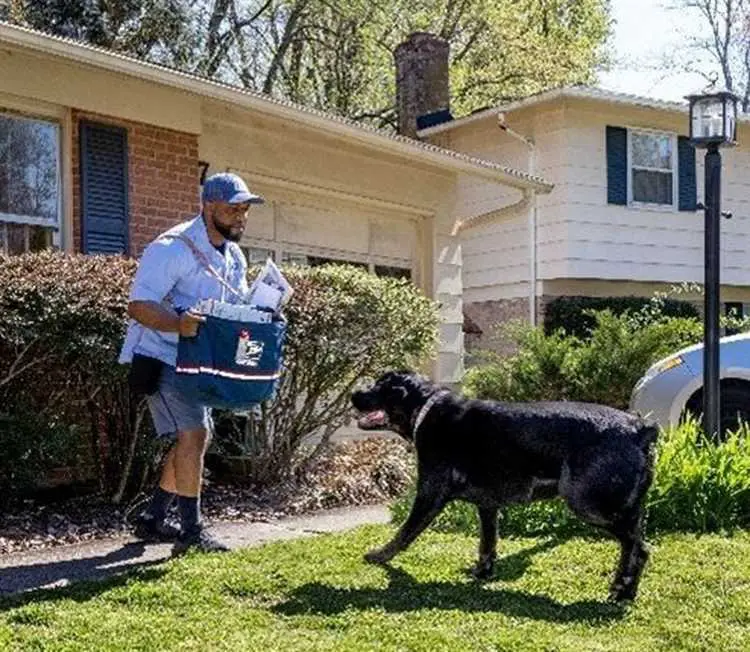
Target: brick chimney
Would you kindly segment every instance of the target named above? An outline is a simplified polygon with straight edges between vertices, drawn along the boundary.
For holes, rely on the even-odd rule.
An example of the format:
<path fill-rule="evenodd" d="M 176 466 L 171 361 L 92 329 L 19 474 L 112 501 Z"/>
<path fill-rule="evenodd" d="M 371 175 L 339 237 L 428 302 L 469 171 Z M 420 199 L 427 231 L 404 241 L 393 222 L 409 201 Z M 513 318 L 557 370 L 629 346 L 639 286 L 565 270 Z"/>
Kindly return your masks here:
<path fill-rule="evenodd" d="M 400 134 L 414 138 L 418 129 L 452 119 L 450 115 L 449 80 L 449 43 L 433 34 L 424 32 L 414 32 L 395 49 L 396 81 L 398 124 L 398 130 Z"/>

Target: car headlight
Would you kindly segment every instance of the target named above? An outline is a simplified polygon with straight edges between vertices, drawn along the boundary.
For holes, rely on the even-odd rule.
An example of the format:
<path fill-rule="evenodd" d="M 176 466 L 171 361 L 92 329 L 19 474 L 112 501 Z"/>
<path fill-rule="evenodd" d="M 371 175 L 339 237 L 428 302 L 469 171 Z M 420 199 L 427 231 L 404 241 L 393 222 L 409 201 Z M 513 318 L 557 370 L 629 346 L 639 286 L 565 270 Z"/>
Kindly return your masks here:
<path fill-rule="evenodd" d="M 684 363 L 683 358 L 679 356 L 675 356 L 664 361 L 656 365 L 653 370 L 652 376 L 657 375 L 663 373 Z"/>
<path fill-rule="evenodd" d="M 634 393 L 638 392 L 643 386 L 646 383 L 658 375 L 683 364 L 685 360 L 680 356 L 676 356 L 653 365 L 641 378 L 636 385 L 634 389 Z"/>

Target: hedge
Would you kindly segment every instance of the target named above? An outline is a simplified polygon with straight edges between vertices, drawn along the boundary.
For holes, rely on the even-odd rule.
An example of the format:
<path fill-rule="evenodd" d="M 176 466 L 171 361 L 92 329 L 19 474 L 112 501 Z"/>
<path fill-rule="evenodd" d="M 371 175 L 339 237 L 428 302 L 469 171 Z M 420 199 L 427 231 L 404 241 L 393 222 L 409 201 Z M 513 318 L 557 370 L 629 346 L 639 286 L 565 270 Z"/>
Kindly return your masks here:
<path fill-rule="evenodd" d="M 586 339 L 590 334 L 596 323 L 595 317 L 587 312 L 608 310 L 615 315 L 621 315 L 627 311 L 638 312 L 652 304 L 653 299 L 633 296 L 619 297 L 602 297 L 562 296 L 554 299 L 545 306 L 544 315 L 544 331 L 548 335 L 559 329 L 563 329 L 566 334 Z M 699 318 L 700 314 L 696 306 L 689 302 L 675 299 L 664 298 L 661 307 L 661 313 L 667 317 L 690 318 Z"/>
<path fill-rule="evenodd" d="M 116 363 L 126 328 L 126 304 L 137 262 L 120 256 L 90 256 L 45 252 L 11 257 L 0 255 L 0 439 L 4 444 L 0 464 L 0 490 L 3 498 L 25 492 L 32 482 L 60 466 L 75 465 L 77 473 L 95 478 L 99 490 L 119 502 L 135 495 L 153 479 L 161 451 L 149 435 L 151 425 L 143 398 L 131 395 L 126 378 L 127 368 Z M 418 366 L 435 352 L 438 321 L 437 306 L 408 281 L 376 277 L 353 267 L 325 266 L 316 268 L 284 268 L 296 292 L 287 310 L 289 329 L 285 353 L 286 367 L 275 402 L 263 405 L 261 421 L 220 414 L 224 437 L 217 437 L 217 450 L 253 457 L 267 482 L 293 472 L 305 437 L 323 431 L 323 441 L 350 416 L 349 391 L 361 379 L 373 376 L 390 367 Z"/>

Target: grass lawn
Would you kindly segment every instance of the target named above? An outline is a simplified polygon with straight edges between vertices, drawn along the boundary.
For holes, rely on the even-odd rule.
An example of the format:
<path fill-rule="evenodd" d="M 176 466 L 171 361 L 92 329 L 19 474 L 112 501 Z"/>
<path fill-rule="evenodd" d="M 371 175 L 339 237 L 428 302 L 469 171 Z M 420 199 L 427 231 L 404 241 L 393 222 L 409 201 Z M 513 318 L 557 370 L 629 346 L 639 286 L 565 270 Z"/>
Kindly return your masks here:
<path fill-rule="evenodd" d="M 476 540 L 469 537 L 428 532 L 386 569 L 362 563 L 362 552 L 386 539 L 393 528 L 369 526 L 349 533 L 281 543 L 219 556 L 191 556 L 142 570 L 134 576 L 0 600 L 0 650 L 243 650 L 255 651 L 410 650 L 615 651 L 708 650 L 715 652 L 750 650 L 750 533 L 732 537 L 672 535 L 655 541 L 651 562 L 643 579 L 640 600 L 624 610 L 604 602 L 617 555 L 615 543 L 574 539 L 562 542 L 526 539 L 501 542 L 501 557 L 494 582 L 479 585 L 463 572 L 475 559 Z"/>

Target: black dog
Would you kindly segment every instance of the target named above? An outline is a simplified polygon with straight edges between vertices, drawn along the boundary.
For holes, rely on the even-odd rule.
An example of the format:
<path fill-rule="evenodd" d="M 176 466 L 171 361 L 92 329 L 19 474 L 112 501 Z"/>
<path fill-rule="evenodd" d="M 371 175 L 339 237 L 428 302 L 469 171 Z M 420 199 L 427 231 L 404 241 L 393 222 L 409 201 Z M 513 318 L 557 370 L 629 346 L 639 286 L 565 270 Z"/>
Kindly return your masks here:
<path fill-rule="evenodd" d="M 492 577 L 496 552 L 498 509 L 507 504 L 562 497 L 573 512 L 585 521 L 605 529 L 619 540 L 621 547 L 620 561 L 610 591 L 611 600 L 634 600 L 648 555 L 642 536 L 643 503 L 653 475 L 652 444 L 656 441 L 658 429 L 625 412 L 600 405 L 566 402 L 509 403 L 463 399 L 410 372 L 387 372 L 369 390 L 352 393 L 352 405 L 368 418 L 368 428 L 377 421 L 415 444 L 418 468 L 417 493 L 408 518 L 393 539 L 382 548 L 365 554 L 366 561 L 384 564 L 409 546 L 451 500 L 460 499 L 477 505 L 481 526 L 479 559 L 473 573 L 479 578 Z"/>

